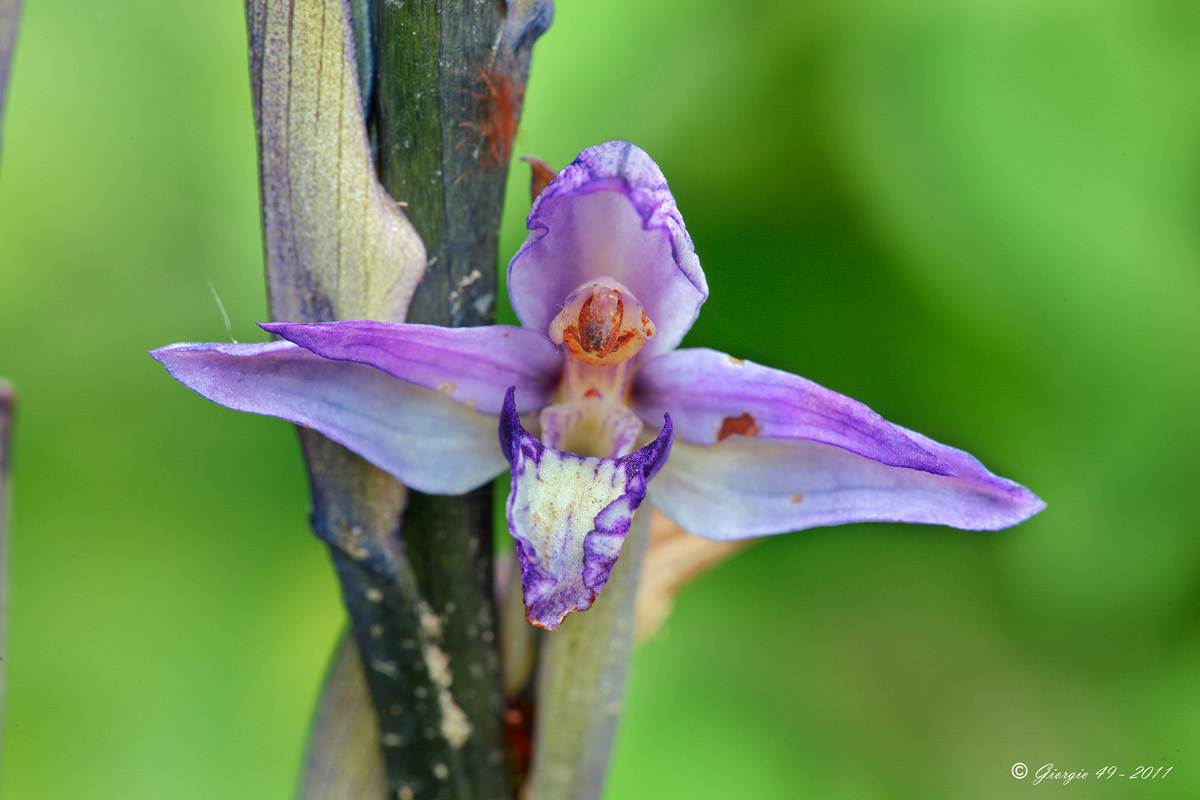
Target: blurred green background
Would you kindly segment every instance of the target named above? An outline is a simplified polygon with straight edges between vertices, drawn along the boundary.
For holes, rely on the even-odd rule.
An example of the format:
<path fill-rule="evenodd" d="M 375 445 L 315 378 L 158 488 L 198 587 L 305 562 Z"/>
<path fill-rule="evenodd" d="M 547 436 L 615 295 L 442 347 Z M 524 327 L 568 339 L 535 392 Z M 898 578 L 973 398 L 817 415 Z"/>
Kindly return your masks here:
<path fill-rule="evenodd" d="M 616 137 L 638 142 L 667 174 L 707 272 L 712 295 L 688 340 L 796 372 L 866 402 L 889 419 L 975 453 L 994 471 L 1025 483 L 1050 503 L 1045 513 L 1010 532 L 979 534 L 912 526 L 860 525 L 765 539 L 685 590 L 665 631 L 639 649 L 607 796 L 614 798 L 1200 797 L 1200 419 L 1200 4 L 1160 0 L 710 2 L 698 0 L 561 1 L 552 30 L 538 45 L 517 154 L 534 153 L 560 167 L 585 146 Z M 0 176 L 0 371 L 19 387 L 2 789 L 6 798 L 289 798 L 294 791 L 311 703 L 343 616 L 325 552 L 306 531 L 307 490 L 294 433 L 286 423 L 227 412 L 174 384 L 145 352 L 170 341 L 228 339 L 209 281 L 225 303 L 238 341 L 259 341 L 265 303 L 242 5 L 235 3 L 61 2 L 27 2 L 11 77 Z M 1167 779 L 1032 786 L 1009 775 L 1015 761 L 1074 770 L 1174 766 Z M 527 172 L 514 169 L 500 261 L 522 241 Z"/>

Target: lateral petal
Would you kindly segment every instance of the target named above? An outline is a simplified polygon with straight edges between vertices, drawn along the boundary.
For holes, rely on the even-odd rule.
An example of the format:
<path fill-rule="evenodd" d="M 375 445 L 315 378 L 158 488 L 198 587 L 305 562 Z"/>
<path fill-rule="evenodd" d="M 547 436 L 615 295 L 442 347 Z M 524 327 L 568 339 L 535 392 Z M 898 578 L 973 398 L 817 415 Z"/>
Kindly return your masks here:
<path fill-rule="evenodd" d="M 954 467 L 957 476 L 949 476 L 884 464 L 842 448 L 810 440 L 732 436 L 713 446 L 676 443 L 670 461 L 654 483 L 651 500 L 657 508 L 692 534 L 716 540 L 730 540 L 788 532 L 818 526 L 873 521 L 940 524 L 968 530 L 996 530 L 1014 525 L 1041 511 L 1046 505 L 1025 487 L 992 474 L 974 457 L 909 431 L 903 431 L 924 448 Z"/>
<path fill-rule="evenodd" d="M 671 422 L 667 417 L 663 430 L 653 442 L 626 456 L 614 459 L 584 457 L 548 448 L 521 427 L 511 389 L 501 416 L 500 434 L 502 446 L 513 470 L 507 508 L 509 530 L 515 539 L 528 622 L 553 631 L 573 611 L 588 609 L 608 579 L 631 525 L 632 516 L 646 495 L 646 485 L 667 459 L 671 445 Z"/>
<path fill-rule="evenodd" d="M 734 434 L 787 439 L 805 439 L 837 446 L 880 463 L 952 476 L 955 469 L 909 437 L 904 429 L 890 423 L 863 404 L 799 376 L 760 365 L 705 348 L 675 350 L 641 365 L 633 379 L 632 408 L 650 425 L 668 410 L 675 422 L 677 435 L 686 443 L 705 445 L 715 444 Z"/>
<path fill-rule="evenodd" d="M 261 344 L 179 343 L 150 352 L 176 380 L 214 402 L 236 410 L 278 417 L 316 430 L 353 451 L 415 489 L 436 494 L 459 494 L 485 483 L 504 469 L 504 459 L 495 441 L 495 416 L 473 411 L 450 401 L 443 395 L 398 379 L 367 365 L 323 358 L 288 341 Z"/>
<path fill-rule="evenodd" d="M 545 335 L 519 327 L 502 325 L 456 328 L 416 324 L 364 321 L 341 321 L 311 324 L 281 322 L 259 323 L 261 327 L 330 360 L 351 361 L 372 366 L 404 381 L 444 393 L 458 403 L 489 414 L 499 414 L 507 387 L 516 386 L 522 401 L 519 413 L 540 409 L 550 402 L 562 370 L 563 357 Z"/>

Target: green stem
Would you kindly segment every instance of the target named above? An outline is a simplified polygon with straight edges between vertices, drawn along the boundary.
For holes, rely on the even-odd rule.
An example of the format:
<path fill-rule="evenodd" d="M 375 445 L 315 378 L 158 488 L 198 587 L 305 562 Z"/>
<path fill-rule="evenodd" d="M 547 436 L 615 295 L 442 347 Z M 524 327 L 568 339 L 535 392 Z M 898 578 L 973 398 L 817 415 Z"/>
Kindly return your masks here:
<path fill-rule="evenodd" d="M 636 514 L 611 577 L 590 610 L 569 616 L 557 631 L 544 633 L 541 646 L 533 766 L 528 795 L 531 800 L 595 800 L 601 796 L 616 726 L 624 700 L 624 690 L 633 643 L 633 622 L 638 581 L 649 540 L 650 507 L 645 507 Z"/>
<path fill-rule="evenodd" d="M 427 253 L 427 269 L 408 310 L 408 321 L 444 325 L 480 325 L 493 321 L 498 230 L 507 164 L 532 42 L 549 17 L 538 1 L 513 4 L 532 24 L 506 19 L 502 2 L 445 3 L 432 0 L 378 3 L 367 0 L 247 0 L 252 81 L 259 138 L 268 280 L 273 318 L 300 321 L 371 318 L 398 321 L 409 303 L 405 285 L 421 262 L 410 220 Z M 504 701 L 497 650 L 492 575 L 490 488 L 453 499 L 414 494 L 361 458 L 309 430 L 299 430 L 312 486 L 314 532 L 331 548 L 360 661 L 341 659 L 326 688 L 331 693 L 358 669 L 375 712 L 388 797 L 446 800 L 508 798 L 514 794 L 503 729 Z M 362 99 L 374 126 L 380 180 L 408 218 L 363 180 L 362 167 L 368 162 L 359 103 L 346 98 Z M 327 704 L 323 699 L 309 764 L 314 765 L 347 738 L 324 738 Z M 303 792 L 319 791 L 320 772 L 309 771 Z M 351 76 L 347 63 L 369 72 Z"/>

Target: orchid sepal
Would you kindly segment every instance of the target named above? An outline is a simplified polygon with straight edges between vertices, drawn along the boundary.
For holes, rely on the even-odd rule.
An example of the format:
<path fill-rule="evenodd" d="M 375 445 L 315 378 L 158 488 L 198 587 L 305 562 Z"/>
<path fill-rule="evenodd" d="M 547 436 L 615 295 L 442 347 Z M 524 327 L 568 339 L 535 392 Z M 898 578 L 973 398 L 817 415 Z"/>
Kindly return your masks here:
<path fill-rule="evenodd" d="M 670 461 L 655 481 L 650 498 L 656 507 L 691 534 L 715 540 L 735 540 L 802 530 L 813 527 L 861 522 L 900 522 L 944 525 L 967 530 L 997 530 L 1018 524 L 1044 509 L 1046 504 L 1024 486 L 992 474 L 979 461 L 968 454 L 901 428 L 916 443 L 953 467 L 955 475 L 944 475 L 882 463 L 839 447 L 810 440 L 733 435 L 716 445 L 700 446 L 677 442 Z"/>
<path fill-rule="evenodd" d="M 258 344 L 176 343 L 150 352 L 173 378 L 208 399 L 231 409 L 281 418 L 312 429 L 345 446 L 413 488 L 430 493 L 459 494 L 486 483 L 503 470 L 504 460 L 495 446 L 495 416 L 473 411 L 448 399 L 444 395 L 392 377 L 366 364 L 324 358 L 290 342 L 281 341 Z"/>
<path fill-rule="evenodd" d="M 892 424 L 863 404 L 794 374 L 764 366 L 707 348 L 678 349 L 643 364 L 635 375 L 631 406 L 645 420 L 653 420 L 670 409 L 681 441 L 699 445 L 715 445 L 733 434 L 813 441 L 833 445 L 889 466 L 904 467 L 953 477 L 954 467 L 921 446 L 900 427 Z"/>
<path fill-rule="evenodd" d="M 661 170 L 644 151 L 627 141 L 612 141 L 586 149 L 545 188 L 534 203 L 527 220 L 529 235 L 508 266 L 509 293 L 514 310 L 525 327 L 545 332 L 567 296 L 581 284 L 604 274 L 626 285 L 639 299 L 659 331 L 638 356 L 643 361 L 676 347 L 695 320 L 708 294 L 707 281 L 677 206 Z"/>

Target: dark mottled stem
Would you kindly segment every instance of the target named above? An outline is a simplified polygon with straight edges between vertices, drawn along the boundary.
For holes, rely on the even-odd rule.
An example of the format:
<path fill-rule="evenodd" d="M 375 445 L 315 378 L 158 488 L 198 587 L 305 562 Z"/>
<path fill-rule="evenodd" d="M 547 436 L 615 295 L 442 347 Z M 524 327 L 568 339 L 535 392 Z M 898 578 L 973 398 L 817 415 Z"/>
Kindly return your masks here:
<path fill-rule="evenodd" d="M 410 307 L 408 321 L 457 326 L 485 324 L 493 321 L 499 221 L 510 154 L 522 107 L 533 42 L 549 23 L 550 5 L 544 0 L 505 3 L 494 0 L 409 0 L 403 3 L 376 3 L 375 54 L 377 69 L 373 107 L 381 181 L 393 196 L 406 204 L 406 213 L 425 243 L 429 266 Z"/>
<path fill-rule="evenodd" d="M 533 37 L 524 21 L 508 19 L 502 2 L 411 0 L 404 3 L 376 3 L 373 23 L 375 71 L 372 113 L 381 181 L 393 197 L 405 204 L 405 212 L 424 242 L 428 258 L 426 272 L 409 308 L 408 321 L 449 326 L 483 325 L 494 322 L 498 232 L 511 145 L 519 116 Z M 505 707 L 496 642 L 496 618 L 492 580 L 492 491 L 488 486 L 462 497 L 438 497 L 412 492 L 404 522 L 406 552 L 424 603 L 443 620 L 443 642 L 460 705 L 474 727 L 475 747 L 464 753 L 463 768 L 475 787 L 462 797 L 495 796 L 501 783 L 510 792 L 511 777 L 504 753 L 503 715 Z"/>
<path fill-rule="evenodd" d="M 340 446 L 311 431 L 300 430 L 312 487 L 312 527 L 330 547 L 379 729 L 388 797 L 446 800 L 508 798 L 513 793 L 502 728 L 503 705 L 497 656 L 491 563 L 491 508 L 453 498 L 426 498 L 405 510 L 408 491 L 392 478 Z"/>
<path fill-rule="evenodd" d="M 488 729 L 498 724 L 498 716 L 478 709 L 479 692 L 472 686 L 470 663 L 458 648 L 460 630 L 465 628 L 455 606 L 437 591 L 421 583 L 410 562 L 411 547 L 399 536 L 407 491 L 393 479 L 345 449 L 316 434 L 302 430 L 301 436 L 313 488 L 312 526 L 315 532 L 330 546 L 379 727 L 387 776 L 388 797 L 435 798 L 439 800 L 509 797 L 510 783 L 505 767 L 502 738 Z"/>

